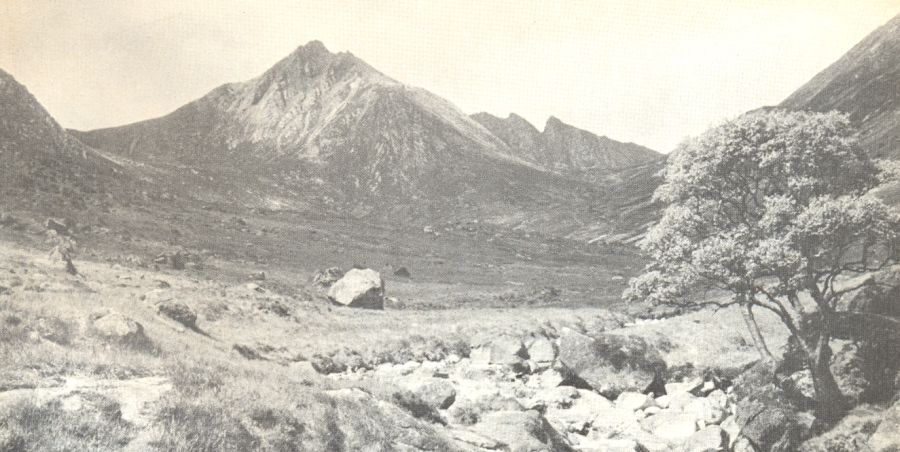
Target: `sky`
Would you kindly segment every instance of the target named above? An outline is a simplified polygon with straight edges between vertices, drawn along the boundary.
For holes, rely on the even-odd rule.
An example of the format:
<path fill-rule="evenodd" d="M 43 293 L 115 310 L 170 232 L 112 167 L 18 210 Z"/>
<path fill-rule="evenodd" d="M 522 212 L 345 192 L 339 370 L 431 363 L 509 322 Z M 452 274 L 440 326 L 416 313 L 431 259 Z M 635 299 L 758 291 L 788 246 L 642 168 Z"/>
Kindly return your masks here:
<path fill-rule="evenodd" d="M 225 83 L 256 77 L 300 45 L 319 39 L 332 51 L 350 51 L 384 73 L 408 85 L 424 88 L 453 102 L 465 113 L 485 111 L 503 117 L 514 111 L 541 129 L 551 114 L 568 123 L 617 140 L 635 142 L 663 152 L 721 120 L 761 106 L 777 104 L 879 26 L 900 12 L 900 0 L 562 0 L 558 1 L 530 0 L 190 0 L 0 0 L 0 67 L 27 87 L 64 127 L 85 130 L 119 125 L 161 116 Z"/>

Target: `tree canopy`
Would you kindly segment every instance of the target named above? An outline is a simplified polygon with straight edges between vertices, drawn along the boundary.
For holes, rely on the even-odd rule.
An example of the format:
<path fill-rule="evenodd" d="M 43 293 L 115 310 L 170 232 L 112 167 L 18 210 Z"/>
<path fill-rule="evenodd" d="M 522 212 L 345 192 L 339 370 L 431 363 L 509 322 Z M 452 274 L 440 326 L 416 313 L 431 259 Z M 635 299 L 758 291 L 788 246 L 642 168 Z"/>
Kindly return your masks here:
<path fill-rule="evenodd" d="M 726 122 L 693 139 L 686 141 L 671 155 L 655 199 L 667 205 L 659 223 L 650 229 L 638 246 L 653 260 L 645 273 L 631 281 L 625 297 L 667 304 L 695 304 L 689 295 L 697 286 L 714 287 L 731 293 L 731 298 L 716 304 L 765 308 L 778 315 L 794 336 L 808 344 L 812 367 L 830 355 L 827 345 L 840 296 L 855 288 L 835 284 L 847 276 L 882 269 L 897 262 L 900 249 L 900 215 L 870 193 L 889 175 L 859 147 L 855 131 L 846 115 L 762 110 Z M 816 331 L 803 331 L 799 319 L 810 311 L 819 317 Z"/>

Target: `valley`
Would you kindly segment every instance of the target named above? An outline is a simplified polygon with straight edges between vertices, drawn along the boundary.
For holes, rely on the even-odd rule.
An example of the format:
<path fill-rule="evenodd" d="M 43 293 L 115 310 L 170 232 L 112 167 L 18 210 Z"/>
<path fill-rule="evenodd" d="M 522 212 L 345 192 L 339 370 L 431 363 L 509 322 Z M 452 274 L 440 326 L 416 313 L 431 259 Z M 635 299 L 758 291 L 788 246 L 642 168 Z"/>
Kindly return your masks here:
<path fill-rule="evenodd" d="M 727 452 L 890 450 L 900 447 L 900 362 L 896 361 L 899 264 L 890 261 L 875 271 L 829 277 L 829 287 L 846 285 L 835 311 L 878 316 L 886 332 L 879 341 L 861 340 L 852 332 L 830 338 L 825 364 L 847 406 L 839 419 L 817 419 L 818 380 L 797 350 L 809 349 L 789 327 L 817 324 L 774 309 L 751 309 L 711 282 L 690 287 L 687 306 L 622 297 L 652 261 L 637 246 L 653 232 L 667 206 L 654 194 L 668 177 L 693 177 L 712 157 L 690 168 L 680 157 L 590 132 L 551 115 L 541 130 L 519 115 L 468 114 L 435 94 L 393 79 L 349 52 L 332 52 L 317 40 L 298 48 L 253 79 L 225 84 L 163 116 L 117 127 L 82 131 L 64 128 L 21 81 L 0 69 L 0 452 L 47 451 L 644 451 Z M 840 112 L 860 135 L 854 157 L 896 167 L 900 22 L 898 15 L 776 107 L 759 107 L 779 125 L 797 112 Z M 898 181 L 875 192 L 896 207 Z M 875 210 L 823 216 L 818 225 L 834 218 L 865 218 Z M 784 208 L 775 197 L 744 200 Z M 819 143 L 816 136 L 791 136 L 798 144 Z M 811 302 L 806 294 L 789 299 L 794 308 Z M 771 273 L 779 277 L 801 266 L 784 265 Z M 672 242 L 665 251 L 683 252 L 685 244 Z M 696 243 L 726 242 L 713 234 Z M 764 224 L 782 222 L 776 211 Z"/>

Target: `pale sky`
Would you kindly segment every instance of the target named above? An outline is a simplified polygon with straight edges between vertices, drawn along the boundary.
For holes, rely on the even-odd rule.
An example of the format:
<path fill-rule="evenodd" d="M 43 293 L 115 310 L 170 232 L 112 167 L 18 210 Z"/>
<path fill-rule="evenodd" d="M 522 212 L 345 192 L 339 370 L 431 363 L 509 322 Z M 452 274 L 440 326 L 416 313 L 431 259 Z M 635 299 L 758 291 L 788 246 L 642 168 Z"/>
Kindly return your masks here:
<path fill-rule="evenodd" d="M 501 117 L 516 112 L 541 129 L 550 114 L 576 126 L 622 141 L 633 141 L 666 153 L 686 136 L 697 134 L 719 120 L 780 101 L 900 11 L 900 0 L 658 0 L 654 1 L 434 0 L 247 0 L 195 1 L 175 0 L 0 0 L 0 66 L 24 84 L 63 126 L 83 130 L 125 124 L 165 114 L 224 83 L 254 78 L 303 43 L 319 39 L 333 52 L 348 50 L 393 78 L 447 98 L 467 113 L 486 111 Z"/>

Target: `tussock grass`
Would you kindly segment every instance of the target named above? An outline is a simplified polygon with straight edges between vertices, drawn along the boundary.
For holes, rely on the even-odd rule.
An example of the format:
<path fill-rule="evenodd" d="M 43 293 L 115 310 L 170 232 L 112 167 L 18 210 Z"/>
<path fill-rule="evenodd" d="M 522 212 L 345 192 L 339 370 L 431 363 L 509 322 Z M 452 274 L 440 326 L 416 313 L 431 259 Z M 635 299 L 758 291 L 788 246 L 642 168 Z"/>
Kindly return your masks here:
<path fill-rule="evenodd" d="M 90 400 L 90 406 L 77 411 L 65 411 L 58 400 L 45 404 L 38 404 L 30 400 L 23 400 L 10 407 L 4 415 L 0 429 L 6 430 L 5 438 L 0 438 L 0 449 L 18 452 L 97 452 L 119 450 L 131 440 L 135 433 L 134 426 L 121 419 L 118 402 L 99 395 L 93 395 Z"/>

